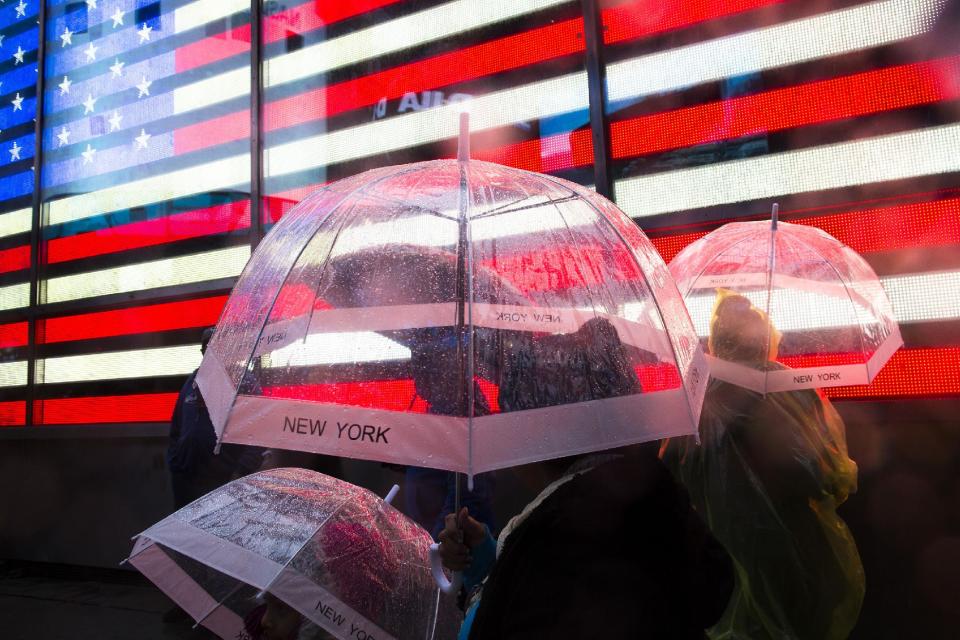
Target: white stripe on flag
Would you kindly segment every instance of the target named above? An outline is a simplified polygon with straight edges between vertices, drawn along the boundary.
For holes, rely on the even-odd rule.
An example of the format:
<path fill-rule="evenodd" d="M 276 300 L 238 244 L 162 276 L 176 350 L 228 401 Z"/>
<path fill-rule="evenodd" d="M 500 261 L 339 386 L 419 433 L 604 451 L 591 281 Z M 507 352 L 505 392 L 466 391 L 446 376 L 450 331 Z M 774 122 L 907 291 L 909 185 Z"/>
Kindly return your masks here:
<path fill-rule="evenodd" d="M 467 102 L 448 105 L 302 139 L 264 150 L 265 175 L 273 177 L 442 140 L 457 137 L 459 113 L 466 110 L 471 113 L 471 130 L 479 131 L 586 109 L 588 105 L 586 73 L 580 72 L 482 96 Z"/>
<path fill-rule="evenodd" d="M 615 184 L 616 202 L 630 217 L 643 217 L 678 211 L 761 199 L 784 195 L 847 187 L 938 174 L 960 170 L 960 125 L 952 124 L 795 151 L 652 174 L 621 180 Z"/>
<path fill-rule="evenodd" d="M 942 271 L 881 277 L 880 281 L 891 303 L 896 321 L 901 324 L 960 319 L 960 271 Z M 787 332 L 805 329 L 827 329 L 842 326 L 856 320 L 856 313 L 846 304 L 839 304 L 836 296 L 788 289 L 775 289 L 773 320 L 779 330 Z M 698 335 L 705 336 L 709 333 L 709 323 L 715 299 L 715 292 L 687 296 L 686 303 Z M 766 305 L 766 290 L 740 292 L 759 308 Z M 858 306 L 860 319 L 868 318 L 868 312 L 864 306 Z"/>
<path fill-rule="evenodd" d="M 404 148 L 457 137 L 459 112 L 466 110 L 472 113 L 471 128 L 476 131 L 588 109 L 587 74 L 580 72 L 485 95 L 468 102 L 444 106 L 299 140 L 264 150 L 264 176 L 278 176 Z M 234 186 L 249 180 L 249 155 L 243 154 L 211 163 L 48 203 L 51 224 L 80 219 L 110 211 L 148 204 L 155 201 Z M 200 103 L 184 102 L 180 106 L 190 110 Z M 198 95 L 197 100 L 207 99 Z"/>
<path fill-rule="evenodd" d="M 27 361 L 12 361 L 0 363 L 0 387 L 9 387 L 26 385 L 27 381 Z"/>
<path fill-rule="evenodd" d="M 29 231 L 32 223 L 32 210 L 27 208 L 5 213 L 0 216 L 0 237 L 5 237 Z"/>
<path fill-rule="evenodd" d="M 241 272 L 249 256 L 249 246 L 243 245 L 209 252 L 127 265 L 120 267 L 53 278 L 44 283 L 46 291 L 46 304 L 91 297 L 185 284 L 236 276 Z"/>
<path fill-rule="evenodd" d="M 180 114 L 250 94 L 250 72 L 248 66 L 220 74 L 174 89 L 173 94 L 174 114 Z"/>
<path fill-rule="evenodd" d="M 250 155 L 244 154 L 174 171 L 169 173 L 120 184 L 110 187 L 46 203 L 47 225 L 53 225 L 78 220 L 105 213 L 195 194 L 228 189 L 248 182 L 250 178 Z"/>
<path fill-rule="evenodd" d="M 20 308 L 28 306 L 29 302 L 29 295 L 30 287 L 29 283 L 20 283 L 16 284 L 0 287 L 0 310 L 7 310 Z"/>
<path fill-rule="evenodd" d="M 36 383 L 41 384 L 164 376 L 187 375 L 200 366 L 201 356 L 198 344 L 151 349 L 108 352 L 49 358 L 38 360 Z"/>
<path fill-rule="evenodd" d="M 273 86 L 302 79 L 365 60 L 379 58 L 393 52 L 449 37 L 456 34 L 504 21 L 556 5 L 565 4 L 570 0 L 457 0 L 432 9 L 422 11 L 361 30 L 264 61 L 264 86 Z"/>
<path fill-rule="evenodd" d="M 626 60 L 609 66 L 607 73 L 609 100 L 613 102 L 682 89 L 690 86 L 879 46 L 921 34 L 929 30 L 944 6 L 946 0 L 884 0 L 687 46 Z"/>
<path fill-rule="evenodd" d="M 181 33 L 243 11 L 250 11 L 250 0 L 200 0 L 185 5 L 176 9 L 174 13 L 174 28 L 176 33 Z"/>

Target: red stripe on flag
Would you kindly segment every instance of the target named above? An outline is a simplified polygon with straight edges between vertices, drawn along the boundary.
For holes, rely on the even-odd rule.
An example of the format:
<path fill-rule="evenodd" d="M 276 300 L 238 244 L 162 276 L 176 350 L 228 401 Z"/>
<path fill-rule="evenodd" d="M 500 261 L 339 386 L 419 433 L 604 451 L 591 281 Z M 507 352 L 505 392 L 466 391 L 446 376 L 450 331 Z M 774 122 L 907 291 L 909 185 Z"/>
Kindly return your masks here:
<path fill-rule="evenodd" d="M 26 414 L 26 405 L 25 401 L 4 401 L 0 403 L 0 427 L 19 426 L 25 425 Z"/>
<path fill-rule="evenodd" d="M 310 185 L 272 194 L 263 198 L 263 215 L 265 223 L 270 224 L 277 222 L 302 200 L 308 195 L 328 183 L 318 183 L 320 184 Z"/>
<path fill-rule="evenodd" d="M 678 369 L 674 364 L 664 363 L 659 364 L 643 365 L 634 368 L 640 382 L 642 393 L 648 393 L 679 388 L 681 385 L 681 381 Z"/>
<path fill-rule="evenodd" d="M 247 24 L 225 32 L 204 38 L 178 48 L 175 53 L 175 70 L 179 73 L 237 55 L 247 53 L 251 50 L 251 26 Z"/>
<path fill-rule="evenodd" d="M 287 8 L 282 11 L 264 16 L 264 41 L 268 43 L 283 39 L 291 35 L 303 34 L 322 27 L 396 3 L 402 0 L 379 0 L 319 1 L 315 0 Z"/>
<path fill-rule="evenodd" d="M 548 173 L 559 171 L 564 169 L 592 164 L 594 160 L 591 131 L 584 129 L 494 148 L 482 149 L 474 149 L 474 156 L 480 159 L 532 171 Z"/>
<path fill-rule="evenodd" d="M 98 312 L 42 319 L 38 321 L 38 343 L 47 344 L 71 341 L 209 326 L 216 324 L 228 296 L 215 296 L 207 298 L 168 303 L 164 303 L 110 311 Z"/>
<path fill-rule="evenodd" d="M 195 124 L 183 127 L 174 131 L 174 155 L 181 155 L 190 152 L 233 141 L 249 139 L 250 135 L 250 110 L 245 110 L 202 121 Z"/>
<path fill-rule="evenodd" d="M 720 2 L 713 0 L 638 0 L 604 10 L 602 16 L 605 44 L 612 44 L 678 29 L 711 20 L 767 6 L 781 3 L 786 0 L 727 0 Z"/>
<path fill-rule="evenodd" d="M 122 251 L 164 244 L 194 238 L 246 229 L 250 227 L 249 201 L 239 201 L 163 217 L 50 240 L 47 244 L 47 263 L 53 264 Z"/>
<path fill-rule="evenodd" d="M 633 157 L 751 135 L 794 128 L 953 99 L 960 97 L 960 56 L 888 68 L 790 87 L 773 91 L 624 120 L 611 124 L 611 145 L 614 158 Z"/>
<path fill-rule="evenodd" d="M 283 39 L 291 35 L 302 34 L 362 13 L 395 3 L 401 0 L 353 0 L 349 2 L 310 2 L 264 17 L 263 41 L 269 43 Z M 251 26 L 247 24 L 218 34 L 207 37 L 176 49 L 175 69 L 178 73 L 209 64 L 230 57 L 249 52 L 251 48 Z"/>
<path fill-rule="evenodd" d="M 428 407 L 426 401 L 416 395 L 413 379 L 397 379 L 385 380 L 299 385 L 288 385 L 263 387 L 263 395 L 269 397 L 294 399 L 397 411 L 408 411 L 416 413 L 427 413 Z"/>
<path fill-rule="evenodd" d="M 426 414 L 429 410 L 429 405 L 424 399 L 416 395 L 415 384 L 412 379 L 394 379 L 388 380 L 297 385 L 280 385 L 263 388 L 263 395 L 269 397 L 303 400 L 318 402 L 333 403 L 351 406 Z M 477 382 L 492 412 L 499 412 L 498 395 L 498 387 L 493 382 L 477 377 Z"/>
<path fill-rule="evenodd" d="M 583 51 L 582 20 L 576 19 L 557 23 L 401 66 L 359 78 L 288 97 L 265 105 L 265 126 L 267 130 L 274 130 L 330 116 L 375 103 L 382 98 L 395 98 L 409 92 L 418 92 L 445 86 Z"/>
<path fill-rule="evenodd" d="M 42 425 L 97 424 L 137 422 L 170 422 L 178 393 L 158 393 L 156 394 L 137 394 L 121 396 L 102 396 L 38 400 L 35 404 L 35 423 Z"/>
<path fill-rule="evenodd" d="M 0 273 L 6 273 L 30 268 L 30 245 L 10 248 L 11 249 L 0 250 Z"/>
<path fill-rule="evenodd" d="M 557 245 L 540 248 L 536 251 L 513 254 L 498 253 L 497 257 L 480 260 L 481 267 L 489 269 L 524 293 L 567 290 L 572 288 L 591 287 L 605 288 L 610 279 L 621 281 L 633 281 L 641 278 L 641 274 L 631 253 L 622 245 L 608 247 L 586 244 L 576 245 Z"/>
<path fill-rule="evenodd" d="M 895 250 L 941 246 L 960 245 L 960 198 L 950 198 L 929 202 L 914 203 L 789 220 L 796 224 L 818 227 L 861 254 Z M 652 242 L 666 262 L 671 261 L 683 248 L 706 235 L 706 230 L 691 233 L 650 238 Z"/>
<path fill-rule="evenodd" d="M 826 388 L 822 390 L 828 397 L 839 400 L 848 399 L 906 398 L 915 397 L 947 397 L 960 395 L 960 347 L 947 347 L 945 348 L 932 348 L 902 349 L 895 354 L 883 369 L 879 372 L 870 385 Z"/>
<path fill-rule="evenodd" d="M 5 324 L 0 325 L 0 348 L 8 348 L 24 346 L 28 345 L 28 323 L 24 321 Z"/>

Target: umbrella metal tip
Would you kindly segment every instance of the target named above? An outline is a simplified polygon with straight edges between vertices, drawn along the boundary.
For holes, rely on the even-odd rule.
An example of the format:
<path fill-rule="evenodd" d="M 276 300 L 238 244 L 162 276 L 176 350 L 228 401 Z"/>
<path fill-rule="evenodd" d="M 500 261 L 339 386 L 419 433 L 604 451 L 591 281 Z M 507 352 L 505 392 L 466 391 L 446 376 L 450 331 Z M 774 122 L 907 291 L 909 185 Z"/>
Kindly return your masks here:
<path fill-rule="evenodd" d="M 775 202 L 772 206 L 771 219 L 771 228 L 776 229 L 778 224 L 779 204 Z"/>

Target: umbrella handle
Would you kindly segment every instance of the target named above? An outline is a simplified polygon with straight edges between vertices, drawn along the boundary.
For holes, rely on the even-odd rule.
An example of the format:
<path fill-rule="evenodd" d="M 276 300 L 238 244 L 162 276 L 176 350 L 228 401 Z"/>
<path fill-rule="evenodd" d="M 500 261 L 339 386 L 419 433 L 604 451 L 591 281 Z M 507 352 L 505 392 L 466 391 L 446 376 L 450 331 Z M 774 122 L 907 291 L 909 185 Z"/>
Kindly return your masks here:
<path fill-rule="evenodd" d="M 462 572 L 454 572 L 452 581 L 448 579 L 443 569 L 439 553 L 439 544 L 434 543 L 430 545 L 429 551 L 432 575 L 436 583 L 441 591 L 446 594 L 455 594 L 459 592 L 462 584 Z"/>

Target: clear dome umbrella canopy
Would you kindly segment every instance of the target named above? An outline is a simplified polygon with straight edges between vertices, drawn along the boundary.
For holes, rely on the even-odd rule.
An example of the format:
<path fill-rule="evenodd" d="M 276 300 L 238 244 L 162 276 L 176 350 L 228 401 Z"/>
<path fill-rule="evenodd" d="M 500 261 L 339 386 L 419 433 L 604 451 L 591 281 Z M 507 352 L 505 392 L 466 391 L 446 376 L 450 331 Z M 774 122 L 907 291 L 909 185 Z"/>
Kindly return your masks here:
<path fill-rule="evenodd" d="M 695 432 L 708 373 L 693 326 L 667 268 L 644 234 L 612 203 L 585 188 L 555 178 L 478 161 L 442 160 L 374 170 L 330 185 L 312 194 L 282 219 L 258 247 L 230 296 L 201 366 L 198 381 L 220 440 L 437 468 L 472 474 L 523 463 Z"/>
<path fill-rule="evenodd" d="M 698 333 L 707 345 L 711 375 L 760 393 L 869 383 L 903 342 L 887 295 L 873 270 L 860 255 L 819 228 L 778 222 L 775 205 L 772 221 L 728 223 L 688 246 L 671 261 L 670 270 L 686 302 Z"/>
<path fill-rule="evenodd" d="M 226 640 L 261 638 L 260 621 L 265 611 L 263 591 L 301 613 L 301 617 L 339 639 L 455 639 L 461 618 L 453 600 L 442 595 L 433 580 L 429 560 L 430 534 L 370 491 L 332 477 L 302 469 L 276 469 L 246 476 L 215 490 L 150 527 L 137 537 L 129 561 L 201 624 Z"/>

